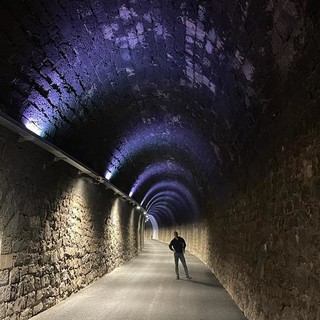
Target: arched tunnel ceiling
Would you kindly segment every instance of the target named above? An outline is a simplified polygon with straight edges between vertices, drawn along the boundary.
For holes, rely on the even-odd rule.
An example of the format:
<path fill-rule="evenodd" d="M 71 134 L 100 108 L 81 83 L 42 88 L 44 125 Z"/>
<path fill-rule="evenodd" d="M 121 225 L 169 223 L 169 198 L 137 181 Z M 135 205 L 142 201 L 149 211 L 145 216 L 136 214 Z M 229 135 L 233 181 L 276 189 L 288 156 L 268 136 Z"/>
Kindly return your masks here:
<path fill-rule="evenodd" d="M 178 223 L 198 218 L 201 207 L 201 202 L 216 186 L 220 178 L 244 160 L 260 130 L 262 121 L 274 114 L 266 108 L 278 76 L 285 77 L 304 44 L 306 5 L 293 1 L 141 1 L 137 0 L 127 1 L 35 1 L 3 1 L 0 20 L 1 54 L 1 110 L 33 131 L 52 142 L 107 178 L 114 184 L 137 200 L 161 223 Z"/>

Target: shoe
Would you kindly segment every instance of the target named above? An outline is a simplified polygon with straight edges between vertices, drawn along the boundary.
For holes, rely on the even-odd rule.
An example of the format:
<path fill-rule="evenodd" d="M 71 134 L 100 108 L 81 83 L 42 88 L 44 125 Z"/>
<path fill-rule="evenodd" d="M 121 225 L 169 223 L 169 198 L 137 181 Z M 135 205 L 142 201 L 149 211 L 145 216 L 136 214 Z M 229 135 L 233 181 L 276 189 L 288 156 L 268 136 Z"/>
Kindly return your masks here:
<path fill-rule="evenodd" d="M 179 280 L 180 279 L 178 275 L 176 278 L 176 280 Z"/>
<path fill-rule="evenodd" d="M 186 276 L 186 279 L 190 279 L 189 280 L 193 278 L 190 276 Z"/>

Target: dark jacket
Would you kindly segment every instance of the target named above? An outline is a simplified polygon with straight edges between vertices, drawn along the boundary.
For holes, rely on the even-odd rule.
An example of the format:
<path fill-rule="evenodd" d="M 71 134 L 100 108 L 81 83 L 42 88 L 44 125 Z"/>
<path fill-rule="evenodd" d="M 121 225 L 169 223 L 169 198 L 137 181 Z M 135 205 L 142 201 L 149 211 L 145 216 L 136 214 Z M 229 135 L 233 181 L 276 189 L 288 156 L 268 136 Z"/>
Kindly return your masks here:
<path fill-rule="evenodd" d="M 175 251 L 177 253 L 183 253 L 186 247 L 186 243 L 184 239 L 181 237 L 179 235 L 177 239 L 175 238 L 172 239 L 169 245 L 170 250 Z"/>

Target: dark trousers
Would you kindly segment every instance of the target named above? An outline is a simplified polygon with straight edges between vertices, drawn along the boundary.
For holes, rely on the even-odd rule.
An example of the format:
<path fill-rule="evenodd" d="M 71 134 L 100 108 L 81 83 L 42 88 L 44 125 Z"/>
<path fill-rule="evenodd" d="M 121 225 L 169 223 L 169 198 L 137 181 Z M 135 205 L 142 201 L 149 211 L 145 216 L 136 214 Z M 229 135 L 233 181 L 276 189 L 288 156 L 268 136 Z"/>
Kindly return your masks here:
<path fill-rule="evenodd" d="M 179 268 L 178 263 L 180 258 L 180 260 L 184 268 L 185 274 L 187 278 L 189 275 L 189 274 L 185 259 L 184 255 L 181 251 L 181 253 L 174 253 L 175 268 L 176 276 L 179 277 Z"/>

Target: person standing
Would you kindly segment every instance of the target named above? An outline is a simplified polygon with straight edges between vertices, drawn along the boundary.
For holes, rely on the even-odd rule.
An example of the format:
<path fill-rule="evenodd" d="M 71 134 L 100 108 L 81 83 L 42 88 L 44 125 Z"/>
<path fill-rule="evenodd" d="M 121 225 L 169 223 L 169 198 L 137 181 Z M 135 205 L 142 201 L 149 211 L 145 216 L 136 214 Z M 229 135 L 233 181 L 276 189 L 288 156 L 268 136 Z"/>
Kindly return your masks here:
<path fill-rule="evenodd" d="M 178 264 L 179 260 L 180 260 L 184 268 L 186 279 L 191 279 L 185 259 L 184 255 L 186 246 L 186 242 L 183 238 L 179 236 L 177 231 L 174 232 L 174 237 L 171 241 L 169 245 L 170 250 L 174 252 L 175 271 L 176 275 L 176 279 L 179 279 L 179 268 Z"/>

